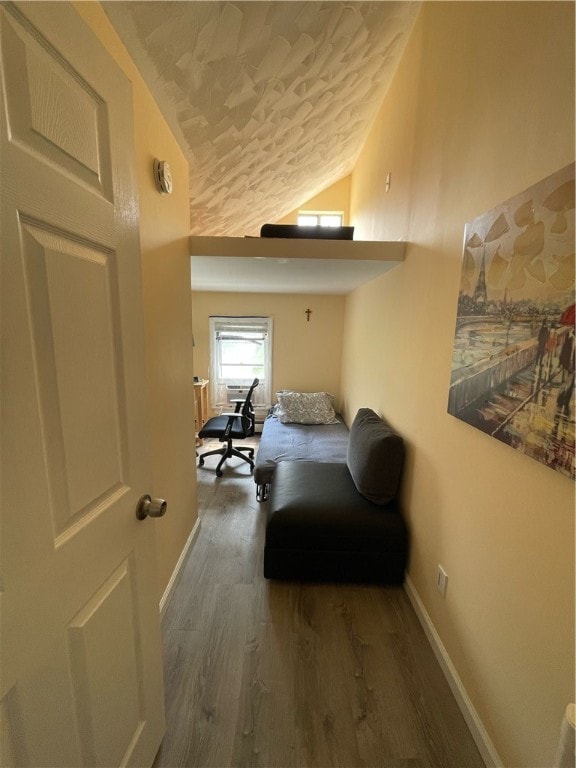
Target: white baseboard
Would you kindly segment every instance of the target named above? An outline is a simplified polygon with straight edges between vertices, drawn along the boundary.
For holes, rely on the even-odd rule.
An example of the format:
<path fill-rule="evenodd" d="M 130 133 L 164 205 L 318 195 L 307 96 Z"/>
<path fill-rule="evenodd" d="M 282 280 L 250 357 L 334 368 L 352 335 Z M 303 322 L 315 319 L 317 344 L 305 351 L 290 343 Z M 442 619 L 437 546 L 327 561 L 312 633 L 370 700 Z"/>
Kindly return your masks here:
<path fill-rule="evenodd" d="M 484 762 L 488 768 L 504 768 L 504 764 L 498 754 L 452 662 L 410 577 L 406 576 L 404 588 L 428 639 L 450 687 Z"/>
<path fill-rule="evenodd" d="M 188 552 L 198 535 L 200 530 L 200 518 L 197 518 L 193 528 L 185 544 L 164 592 L 161 598 L 159 606 L 160 610 L 160 617 L 163 618 L 165 612 L 172 593 L 177 583 L 180 572 L 185 558 Z"/>

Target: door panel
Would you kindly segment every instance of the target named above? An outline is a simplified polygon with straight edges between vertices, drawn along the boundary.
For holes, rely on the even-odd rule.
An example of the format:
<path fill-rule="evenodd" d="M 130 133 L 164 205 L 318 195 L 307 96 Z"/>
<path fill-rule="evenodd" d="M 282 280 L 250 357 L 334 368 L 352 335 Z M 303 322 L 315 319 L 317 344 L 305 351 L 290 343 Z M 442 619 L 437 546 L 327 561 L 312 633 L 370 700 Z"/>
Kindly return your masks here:
<path fill-rule="evenodd" d="M 20 238 L 23 244 L 26 288 L 33 331 L 34 351 L 37 363 L 38 390 L 41 394 L 41 415 L 44 425 L 44 449 L 51 492 L 55 531 L 58 536 L 81 516 L 87 515 L 108 496 L 124 484 L 124 457 L 126 453 L 126 417 L 118 368 L 119 317 L 117 305 L 118 289 L 114 254 L 88 244 L 75 241 L 65 234 L 21 222 Z"/>
<path fill-rule="evenodd" d="M 88 765 L 121 765 L 124 761 L 123 745 L 130 747 L 133 741 L 139 737 L 144 720 L 138 681 L 142 678 L 141 661 L 134 619 L 135 604 L 132 592 L 133 569 L 129 558 L 111 575 L 71 622 L 68 628 L 70 663 L 77 706 L 77 719 L 82 737 L 84 763 Z M 108 647 L 107 637 L 111 626 L 115 626 L 115 653 L 112 659 L 106 658 Z M 115 731 L 122 735 L 116 744 L 109 740 L 108 734 Z M 110 709 L 107 703 L 111 695 L 117 703 L 117 711 Z"/>
<path fill-rule="evenodd" d="M 154 528 L 151 521 L 137 521 L 135 511 L 139 497 L 150 490 L 151 478 L 148 438 L 137 195 L 135 186 L 130 84 L 68 3 L 24 3 L 0 5 L 0 56 L 2 67 L 2 239 L 1 282 L 2 357 L 1 364 L 2 535 L 0 724 L 2 765 L 65 766 L 151 765 L 164 729 L 159 619 L 155 575 Z"/>
<path fill-rule="evenodd" d="M 54 164 L 88 186 L 100 191 L 107 189 L 106 197 L 111 198 L 111 178 L 109 138 L 107 127 L 106 104 L 73 66 L 52 47 L 46 45 L 46 40 L 20 16 L 21 25 L 5 23 L 3 30 L 4 65 L 6 74 L 6 96 L 12 141 L 26 147 L 30 152 Z"/>

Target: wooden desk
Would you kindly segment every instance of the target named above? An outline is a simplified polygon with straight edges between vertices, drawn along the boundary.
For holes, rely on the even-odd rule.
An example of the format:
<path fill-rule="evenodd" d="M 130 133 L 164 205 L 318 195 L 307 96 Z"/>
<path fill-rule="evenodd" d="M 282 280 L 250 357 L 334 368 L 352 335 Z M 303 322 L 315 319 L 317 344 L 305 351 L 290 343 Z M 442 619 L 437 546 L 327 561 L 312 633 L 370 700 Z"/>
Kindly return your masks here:
<path fill-rule="evenodd" d="M 209 404 L 208 399 L 208 388 L 209 380 L 202 380 L 194 383 L 195 407 L 195 423 L 196 441 L 197 445 L 202 445 L 202 440 L 198 437 L 198 433 L 208 418 Z"/>

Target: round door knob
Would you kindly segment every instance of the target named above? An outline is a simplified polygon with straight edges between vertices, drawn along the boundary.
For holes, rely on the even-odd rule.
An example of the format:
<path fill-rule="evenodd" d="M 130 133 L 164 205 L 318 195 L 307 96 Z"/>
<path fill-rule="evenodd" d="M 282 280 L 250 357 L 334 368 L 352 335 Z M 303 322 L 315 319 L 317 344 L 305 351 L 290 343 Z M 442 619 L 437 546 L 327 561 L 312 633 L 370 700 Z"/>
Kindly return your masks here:
<path fill-rule="evenodd" d="M 143 520 L 147 517 L 160 517 L 164 516 L 167 510 L 167 504 L 166 500 L 159 498 L 153 498 L 147 494 L 140 498 L 136 511 L 136 515 L 139 520 Z"/>

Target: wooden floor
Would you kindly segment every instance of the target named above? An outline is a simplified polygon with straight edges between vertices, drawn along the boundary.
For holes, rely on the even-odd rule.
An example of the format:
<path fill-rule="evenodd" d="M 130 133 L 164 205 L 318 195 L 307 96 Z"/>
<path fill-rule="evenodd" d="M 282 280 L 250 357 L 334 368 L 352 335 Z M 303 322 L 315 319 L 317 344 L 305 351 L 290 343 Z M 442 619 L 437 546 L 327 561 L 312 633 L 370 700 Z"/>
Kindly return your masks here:
<path fill-rule="evenodd" d="M 155 762 L 156 768 L 183 766 L 226 768 L 252 766 L 267 768 L 357 768 L 447 768 L 484 767 L 479 754 L 403 589 L 368 586 L 268 582 L 261 576 L 265 507 L 255 501 L 255 486 L 247 464 L 232 458 L 220 479 L 215 478 L 216 458 L 208 458 L 198 473 L 201 532 L 188 557 L 163 622 L 167 719 L 167 733 Z"/>

